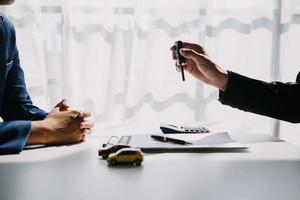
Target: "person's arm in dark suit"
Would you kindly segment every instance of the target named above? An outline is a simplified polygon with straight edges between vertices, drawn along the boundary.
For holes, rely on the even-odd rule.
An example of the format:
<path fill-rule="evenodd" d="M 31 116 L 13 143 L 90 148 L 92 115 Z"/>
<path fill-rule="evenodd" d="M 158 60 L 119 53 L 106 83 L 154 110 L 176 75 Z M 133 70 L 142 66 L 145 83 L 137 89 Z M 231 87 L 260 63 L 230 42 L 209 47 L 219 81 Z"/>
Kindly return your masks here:
<path fill-rule="evenodd" d="M 228 73 L 228 82 L 225 90 L 220 92 L 219 99 L 221 103 L 227 105 L 246 111 L 282 120 L 294 123 L 300 123 L 300 83 L 291 83 L 273 82 L 269 83 L 249 78 L 230 71 Z"/>
<path fill-rule="evenodd" d="M 187 65 L 183 68 L 193 75 L 193 76 L 207 84 L 214 86 L 220 90 L 220 95 L 219 99 L 222 103 L 242 110 L 291 122 L 296 123 L 300 122 L 300 87 L 299 83 L 286 83 L 276 82 L 268 83 L 243 76 L 233 72 L 228 72 L 223 70 L 210 59 L 204 49 L 199 45 L 191 43 L 183 43 L 184 48 L 180 52 L 187 60 Z M 175 46 L 171 47 L 173 59 L 176 59 Z"/>

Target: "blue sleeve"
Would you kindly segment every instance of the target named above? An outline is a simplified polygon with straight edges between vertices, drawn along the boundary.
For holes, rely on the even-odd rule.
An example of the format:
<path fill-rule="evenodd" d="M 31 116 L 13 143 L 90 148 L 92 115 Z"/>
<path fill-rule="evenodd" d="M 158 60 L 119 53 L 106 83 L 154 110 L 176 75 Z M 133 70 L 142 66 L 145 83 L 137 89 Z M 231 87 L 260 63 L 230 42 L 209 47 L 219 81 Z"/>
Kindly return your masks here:
<path fill-rule="evenodd" d="M 7 62 L 11 63 L 7 73 L 3 95 L 2 109 L 1 116 L 4 121 L 17 120 L 40 120 L 44 119 L 47 114 L 46 112 L 33 105 L 30 97 L 27 91 L 24 78 L 24 73 L 20 65 L 19 54 L 16 45 L 15 30 L 12 24 L 6 21 L 9 27 L 9 31 L 5 32 L 11 37 L 7 37 L 10 41 L 5 48 L 9 49 Z"/>
<path fill-rule="evenodd" d="M 12 66 L 7 76 L 6 83 L 4 91 L 4 96 L 2 108 L 2 117 L 4 121 L 15 120 L 41 120 L 45 118 L 47 114 L 46 112 L 33 105 L 30 97 L 27 91 L 24 79 L 24 75 L 23 71 L 20 66 L 19 58 L 17 49 L 15 47 L 15 53 Z"/>
<path fill-rule="evenodd" d="M 20 66 L 18 51 L 16 45 L 15 31 L 13 26 L 5 16 L 0 16 L 2 20 L 0 35 L 0 63 L 1 67 L 0 82 L 0 114 L 4 122 L 0 122 L 0 154 L 19 153 L 25 147 L 31 131 L 31 121 L 36 120 L 41 120 L 45 118 L 47 114 L 46 112 L 33 105 L 30 97 L 27 91 L 24 79 L 24 73 Z"/>
<path fill-rule="evenodd" d="M 29 121 L 22 121 L 20 120 L 16 121 L 0 122 L 0 154 L 15 154 L 21 152 L 26 144 L 31 130 L 31 122 Z"/>

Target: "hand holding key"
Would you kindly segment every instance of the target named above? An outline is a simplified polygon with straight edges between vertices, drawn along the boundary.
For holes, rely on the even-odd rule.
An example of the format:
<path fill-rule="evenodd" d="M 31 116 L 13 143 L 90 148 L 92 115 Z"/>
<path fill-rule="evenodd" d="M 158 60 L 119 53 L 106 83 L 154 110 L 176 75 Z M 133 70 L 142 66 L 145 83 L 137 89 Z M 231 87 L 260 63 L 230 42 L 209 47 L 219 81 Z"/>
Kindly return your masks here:
<path fill-rule="evenodd" d="M 224 91 L 227 85 L 228 79 L 227 71 L 222 69 L 209 58 L 204 50 L 201 46 L 196 44 L 183 42 L 182 45 L 184 47 L 179 50 L 180 54 L 186 59 L 186 65 L 180 65 L 176 62 L 177 71 L 181 71 L 181 68 L 193 75 L 197 79 L 202 81 L 207 84 L 214 86 L 223 91 Z M 178 59 L 176 51 L 176 45 L 171 47 L 172 55 L 173 59 L 176 60 Z"/>

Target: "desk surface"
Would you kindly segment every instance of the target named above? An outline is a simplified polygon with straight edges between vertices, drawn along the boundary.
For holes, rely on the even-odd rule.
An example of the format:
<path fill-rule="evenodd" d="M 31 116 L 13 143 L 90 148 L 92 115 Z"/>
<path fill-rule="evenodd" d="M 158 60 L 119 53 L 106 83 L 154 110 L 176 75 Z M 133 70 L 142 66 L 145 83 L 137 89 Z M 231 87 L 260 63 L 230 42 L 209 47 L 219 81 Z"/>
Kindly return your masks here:
<path fill-rule="evenodd" d="M 166 200 L 225 199 L 235 200 L 260 199 L 284 199 L 295 200 L 300 198 L 300 148 L 296 146 L 274 138 L 266 134 L 248 134 L 231 131 L 234 138 L 249 145 L 250 149 L 244 152 L 208 153 L 178 153 L 146 154 L 144 162 L 141 167 L 131 167 L 127 166 L 109 167 L 106 162 L 97 156 L 97 151 L 100 145 L 108 138 L 103 135 L 114 135 L 140 133 L 142 134 L 146 131 L 155 131 L 159 129 L 133 125 L 125 125 L 112 127 L 99 127 L 88 137 L 87 141 L 78 145 L 44 148 L 24 151 L 19 155 L 0 156 L 0 200 L 6 200 L 65 199 L 79 200 L 120 199 Z"/>

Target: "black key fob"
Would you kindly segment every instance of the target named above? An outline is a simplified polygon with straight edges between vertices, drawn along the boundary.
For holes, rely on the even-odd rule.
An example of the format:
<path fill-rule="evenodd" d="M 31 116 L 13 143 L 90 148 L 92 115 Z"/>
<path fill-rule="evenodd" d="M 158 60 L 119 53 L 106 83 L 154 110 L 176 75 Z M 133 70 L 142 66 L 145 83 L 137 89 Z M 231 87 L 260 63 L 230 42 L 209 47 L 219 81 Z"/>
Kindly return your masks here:
<path fill-rule="evenodd" d="M 175 50 L 176 58 L 176 64 L 179 66 L 186 65 L 187 63 L 186 59 L 180 54 L 180 49 L 183 48 L 183 44 L 182 41 L 177 41 L 175 42 L 176 52 Z"/>

